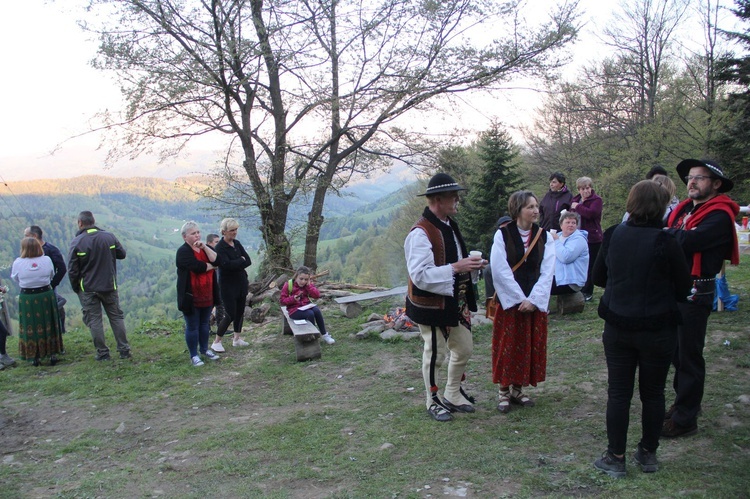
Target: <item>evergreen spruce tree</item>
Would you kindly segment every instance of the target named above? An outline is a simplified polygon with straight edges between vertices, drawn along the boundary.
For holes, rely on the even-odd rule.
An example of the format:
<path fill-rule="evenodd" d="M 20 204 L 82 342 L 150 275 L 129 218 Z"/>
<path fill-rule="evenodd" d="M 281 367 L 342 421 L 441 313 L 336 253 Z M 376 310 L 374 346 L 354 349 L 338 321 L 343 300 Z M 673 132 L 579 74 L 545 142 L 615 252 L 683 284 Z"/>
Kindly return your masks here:
<path fill-rule="evenodd" d="M 477 249 L 482 251 L 486 258 L 488 258 L 496 228 L 495 223 L 501 215 L 507 212 L 507 204 L 509 196 L 520 187 L 520 181 L 516 161 L 518 152 L 510 137 L 497 122 L 493 122 L 490 128 L 481 134 L 477 146 L 481 166 L 472 177 L 466 197 L 466 206 L 460 210 L 461 231 L 470 250 Z"/>
<path fill-rule="evenodd" d="M 732 116 L 717 135 L 711 148 L 716 158 L 725 170 L 735 181 L 735 187 L 731 194 L 733 198 L 740 200 L 750 195 L 750 170 L 746 166 L 750 161 L 750 55 L 742 55 L 735 57 L 727 57 L 718 62 L 718 80 L 735 84 L 740 90 L 728 94 L 724 102 L 725 110 Z M 735 8 L 731 10 L 744 25 L 744 30 L 736 32 L 723 32 L 729 38 L 746 50 L 750 50 L 750 0 L 735 0 Z"/>

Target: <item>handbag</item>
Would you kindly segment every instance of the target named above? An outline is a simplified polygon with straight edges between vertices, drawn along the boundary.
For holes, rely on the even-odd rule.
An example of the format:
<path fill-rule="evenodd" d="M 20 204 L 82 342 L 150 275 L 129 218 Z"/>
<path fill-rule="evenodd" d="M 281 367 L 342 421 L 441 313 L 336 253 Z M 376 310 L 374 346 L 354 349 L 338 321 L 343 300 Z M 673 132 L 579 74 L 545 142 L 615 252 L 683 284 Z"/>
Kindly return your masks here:
<path fill-rule="evenodd" d="M 495 292 L 492 298 L 486 299 L 485 310 L 486 308 L 485 317 L 494 320 L 499 304 L 497 297 L 497 292 Z M 511 269 L 513 273 L 523 264 L 536 244 L 543 230 L 540 228 L 536 235 L 520 260 Z"/>

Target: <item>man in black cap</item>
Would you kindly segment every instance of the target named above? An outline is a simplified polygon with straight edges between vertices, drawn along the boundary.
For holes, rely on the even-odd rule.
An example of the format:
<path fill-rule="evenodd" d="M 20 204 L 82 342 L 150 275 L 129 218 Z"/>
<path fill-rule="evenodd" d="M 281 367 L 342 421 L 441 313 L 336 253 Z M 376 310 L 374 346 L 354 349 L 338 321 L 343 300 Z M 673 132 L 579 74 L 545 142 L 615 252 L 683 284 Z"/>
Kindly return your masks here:
<path fill-rule="evenodd" d="M 695 434 L 697 430 L 697 420 L 704 391 L 705 373 L 705 362 L 703 355 L 707 323 L 712 308 L 715 289 L 715 276 L 721 269 L 725 259 L 734 264 L 740 263 L 737 237 L 733 222 L 740 208 L 725 193 L 732 189 L 733 183 L 716 163 L 706 160 L 686 159 L 677 165 L 678 176 L 687 184 L 688 197 L 673 210 L 669 218 L 667 231 L 673 234 L 681 245 L 691 266 L 693 288 L 686 302 L 678 304 L 683 323 L 678 330 L 678 347 L 673 360 L 675 367 L 674 387 L 676 394 L 675 401 L 665 415 L 662 436 L 672 438 Z"/>
<path fill-rule="evenodd" d="M 450 175 L 439 173 L 432 177 L 423 196 L 427 197 L 428 205 L 406 238 L 404 245 L 409 278 L 406 302 L 407 315 L 418 324 L 424 343 L 422 371 L 426 390 L 426 406 L 429 415 L 437 421 L 451 421 L 453 412 L 475 413 L 474 400 L 465 393 L 461 386 L 467 363 L 472 354 L 473 344 L 471 333 L 471 311 L 477 311 L 476 297 L 469 272 L 482 269 L 487 262 L 480 257 L 470 257 L 457 225 L 449 216 L 456 214 L 459 200 L 458 192 L 464 190 Z M 446 383 L 441 400 L 437 378 L 437 371 L 441 366 L 448 350 L 448 369 Z"/>

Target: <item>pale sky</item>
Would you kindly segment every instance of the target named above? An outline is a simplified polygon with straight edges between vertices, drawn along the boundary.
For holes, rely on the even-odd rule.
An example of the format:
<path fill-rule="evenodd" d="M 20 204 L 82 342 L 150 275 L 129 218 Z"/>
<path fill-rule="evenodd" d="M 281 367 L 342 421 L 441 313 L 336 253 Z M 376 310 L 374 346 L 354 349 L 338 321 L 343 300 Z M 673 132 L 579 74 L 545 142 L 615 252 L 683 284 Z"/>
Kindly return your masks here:
<path fill-rule="evenodd" d="M 25 0 L 4 3 L 0 26 L 0 48 L 4 70 L 0 85 L 1 121 L 0 176 L 6 181 L 40 178 L 56 178 L 90 174 L 121 176 L 142 175 L 170 178 L 192 171 L 208 171 L 214 151 L 194 148 L 190 156 L 159 166 L 153 159 L 145 158 L 134 163 L 124 161 L 108 171 L 103 168 L 102 151 L 97 151 L 99 135 L 69 139 L 87 130 L 88 124 L 96 113 L 105 109 L 118 109 L 121 101 L 119 89 L 112 76 L 91 68 L 89 62 L 95 55 L 97 45 L 77 24 L 76 20 L 82 18 L 84 0 Z M 498 117 L 512 126 L 531 118 L 534 106 L 539 102 L 539 95 L 531 91 L 510 90 L 503 92 L 490 107 L 484 101 L 472 106 L 480 117 L 465 125 L 482 131 L 493 117 Z M 593 29 L 600 30 L 610 18 L 615 3 L 603 0 L 581 0 L 580 5 L 585 9 L 587 25 L 577 45 L 575 65 L 580 65 L 600 55 L 604 48 L 592 33 Z M 553 0 L 531 0 L 536 11 Z"/>

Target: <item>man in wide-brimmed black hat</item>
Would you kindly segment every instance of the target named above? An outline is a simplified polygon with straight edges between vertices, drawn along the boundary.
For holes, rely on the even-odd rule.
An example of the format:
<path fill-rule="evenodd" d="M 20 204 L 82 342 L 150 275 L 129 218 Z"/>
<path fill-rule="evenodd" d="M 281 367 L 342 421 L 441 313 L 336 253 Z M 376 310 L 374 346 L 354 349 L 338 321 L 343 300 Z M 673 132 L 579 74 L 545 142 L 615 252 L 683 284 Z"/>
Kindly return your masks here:
<path fill-rule="evenodd" d="M 733 182 L 714 161 L 687 159 L 677 165 L 678 176 L 687 184 L 688 197 L 673 210 L 668 221 L 668 231 L 674 235 L 685 251 L 694 285 L 686 302 L 679 304 L 683 324 L 678 328 L 678 348 L 674 356 L 675 376 L 673 385 L 676 392 L 675 402 L 666 413 L 661 436 L 672 438 L 691 435 L 697 432 L 697 418 L 701 408 L 705 378 L 705 363 L 703 352 L 708 318 L 712 309 L 715 289 L 715 276 L 721 269 L 725 259 L 734 264 L 740 263 L 737 237 L 733 222 L 740 207 L 725 194 L 733 188 Z"/>
<path fill-rule="evenodd" d="M 409 279 L 406 303 L 407 315 L 418 325 L 424 341 L 423 362 L 422 368 L 426 394 L 426 406 L 429 415 L 437 421 L 450 421 L 454 412 L 474 413 L 474 400 L 465 393 L 461 385 L 466 367 L 473 350 L 471 331 L 471 311 L 477 311 L 476 298 L 470 275 L 471 270 L 481 270 L 487 263 L 482 257 L 470 257 L 457 225 L 449 216 L 456 214 L 459 198 L 458 192 L 464 190 L 452 177 L 442 172 L 432 177 L 423 196 L 427 197 L 428 205 L 406 238 L 404 246 Z M 446 348 L 449 353 L 447 379 L 441 398 L 437 377 L 437 372 L 446 356 Z"/>

